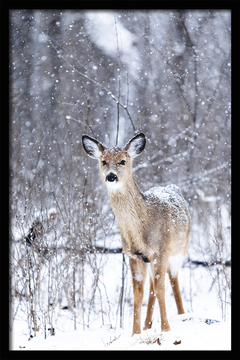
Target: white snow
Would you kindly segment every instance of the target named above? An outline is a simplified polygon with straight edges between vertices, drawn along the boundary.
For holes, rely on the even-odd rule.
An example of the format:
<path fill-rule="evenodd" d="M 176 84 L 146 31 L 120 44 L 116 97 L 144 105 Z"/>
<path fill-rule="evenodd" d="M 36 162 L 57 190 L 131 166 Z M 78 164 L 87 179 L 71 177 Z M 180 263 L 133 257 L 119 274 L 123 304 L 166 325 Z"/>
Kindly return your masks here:
<path fill-rule="evenodd" d="M 202 314 L 189 313 L 181 315 L 176 315 L 171 318 L 171 330 L 165 334 L 161 332 L 155 327 L 152 329 L 145 331 L 138 335 L 131 336 L 131 327 L 124 329 L 112 329 L 109 324 L 102 326 L 97 329 L 91 329 L 71 331 L 57 331 L 55 336 L 48 336 L 46 340 L 40 335 L 30 340 L 19 331 L 17 336 L 12 338 L 12 350 L 113 350 L 231 350 L 231 331 L 230 322 L 216 322 L 209 325 L 205 322 L 207 318 L 207 314 L 201 313 Z M 24 325 L 22 322 L 15 324 L 20 327 Z M 161 344 L 160 346 L 156 341 L 158 338 Z M 175 341 L 182 342 L 179 344 L 174 344 Z"/>
<path fill-rule="evenodd" d="M 124 309 L 123 329 L 119 327 L 119 317 L 117 313 L 119 294 L 119 289 L 121 285 L 121 254 L 108 254 L 106 258 L 106 262 L 101 279 L 105 286 L 108 294 L 108 299 L 104 299 L 104 291 L 102 291 L 103 312 L 106 301 L 110 307 L 110 314 L 105 316 L 103 326 L 101 314 L 86 326 L 84 331 L 80 315 L 77 319 L 77 330 L 73 331 L 72 311 L 59 309 L 58 315 L 53 324 L 56 333 L 53 337 L 47 330 L 47 338 L 44 340 L 44 330 L 42 325 L 34 338 L 29 339 L 26 309 L 19 306 L 16 317 L 13 323 L 13 330 L 10 334 L 11 340 L 11 350 L 145 350 L 231 350 L 231 306 L 226 304 L 225 314 L 226 322 L 222 318 L 222 310 L 219 304 L 216 288 L 211 286 L 212 280 L 207 269 L 203 267 L 194 267 L 186 264 L 179 270 L 179 280 L 185 311 L 184 315 L 178 315 L 170 283 L 166 274 L 166 302 L 168 318 L 172 331 L 165 333 L 161 332 L 159 309 L 157 301 L 154 308 L 152 329 L 145 331 L 138 335 L 131 336 L 132 332 L 132 321 L 133 301 L 130 268 L 125 278 L 125 297 L 129 297 Z M 145 286 L 142 310 L 142 328 L 144 323 L 147 307 L 149 284 L 147 279 Z M 15 309 L 19 304 L 16 299 Z M 174 346 L 174 341 L 181 342 Z"/>
<path fill-rule="evenodd" d="M 165 187 L 160 186 L 151 188 L 145 192 L 146 197 L 147 196 L 151 196 L 152 195 L 156 196 L 162 200 L 167 202 L 170 198 L 171 199 L 173 195 L 175 200 L 177 200 L 178 195 L 179 197 L 180 189 L 180 188 L 175 185 L 172 184 Z"/>

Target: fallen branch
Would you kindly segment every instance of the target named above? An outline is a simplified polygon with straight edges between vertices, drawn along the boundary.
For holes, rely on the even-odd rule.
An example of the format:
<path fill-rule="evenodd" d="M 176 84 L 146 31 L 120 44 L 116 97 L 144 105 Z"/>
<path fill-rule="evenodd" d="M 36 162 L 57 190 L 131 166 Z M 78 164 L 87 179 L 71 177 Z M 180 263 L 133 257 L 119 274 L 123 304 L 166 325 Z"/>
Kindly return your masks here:
<path fill-rule="evenodd" d="M 199 265 L 201 266 L 208 267 L 212 266 L 219 265 L 231 266 L 231 260 L 226 260 L 228 261 L 223 262 L 219 260 L 218 260 L 214 262 L 209 263 L 205 261 L 191 260 L 189 260 L 185 262 L 189 263 L 199 266 Z"/>
<path fill-rule="evenodd" d="M 121 247 L 115 248 L 110 248 L 103 246 L 99 246 L 95 245 L 97 246 L 86 247 L 83 249 L 76 249 L 77 256 L 78 255 L 80 255 L 84 253 L 92 254 L 96 253 L 107 254 L 118 254 L 123 253 L 123 249 Z M 200 266 L 209 267 L 217 265 L 223 265 L 228 267 L 231 266 L 231 260 L 221 261 L 223 260 L 218 260 L 211 262 L 196 260 L 187 259 L 185 263 L 194 264 L 192 265 Z M 45 247 L 44 250 L 44 256 L 48 254 L 50 252 L 52 253 L 57 250 L 59 252 L 60 250 L 69 251 L 72 249 L 69 247 L 59 246 L 61 247 L 55 247 L 49 248 L 51 247 Z"/>

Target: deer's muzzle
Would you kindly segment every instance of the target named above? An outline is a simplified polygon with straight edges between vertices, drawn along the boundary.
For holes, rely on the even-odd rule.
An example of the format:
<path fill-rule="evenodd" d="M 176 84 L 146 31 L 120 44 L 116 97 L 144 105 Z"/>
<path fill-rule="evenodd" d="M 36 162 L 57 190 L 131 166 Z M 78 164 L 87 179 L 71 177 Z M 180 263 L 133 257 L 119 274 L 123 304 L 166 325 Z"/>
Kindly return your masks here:
<path fill-rule="evenodd" d="M 109 173 L 106 177 L 106 181 L 110 182 L 114 182 L 116 180 L 117 182 L 117 176 L 113 173 Z"/>

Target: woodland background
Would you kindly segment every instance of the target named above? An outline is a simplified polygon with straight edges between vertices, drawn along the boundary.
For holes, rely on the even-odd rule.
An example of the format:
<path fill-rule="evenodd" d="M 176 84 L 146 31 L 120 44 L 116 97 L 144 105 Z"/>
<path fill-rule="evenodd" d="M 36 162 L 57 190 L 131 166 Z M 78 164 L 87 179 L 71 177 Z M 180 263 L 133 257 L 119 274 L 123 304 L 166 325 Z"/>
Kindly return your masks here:
<path fill-rule="evenodd" d="M 134 161 L 134 174 L 141 190 L 173 183 L 180 187 L 190 207 L 192 226 L 188 255 L 184 267 L 189 266 L 192 276 L 197 265 L 206 266 L 217 292 L 223 316 L 226 316 L 226 304 L 230 304 L 231 284 L 230 276 L 231 254 L 231 173 L 231 11 L 203 10 L 136 11 L 120 10 L 113 11 L 49 10 L 10 10 L 10 232 L 10 295 L 11 305 L 10 330 L 21 309 L 25 315 L 30 335 L 42 328 L 46 337 L 47 327 L 53 335 L 58 320 L 64 310 L 68 312 L 73 328 L 90 326 L 99 316 L 102 322 L 111 321 L 123 326 L 124 314 L 132 309 L 131 283 L 124 281 L 128 270 L 128 261 L 121 253 L 120 235 L 109 202 L 107 192 L 100 180 L 96 162 L 85 155 L 81 143 L 82 134 L 89 134 L 108 146 L 123 145 L 138 131 L 143 131 L 147 137 L 146 151 Z M 110 256 L 115 256 L 122 268 L 113 296 L 102 275 Z M 193 293 L 190 289 L 188 301 L 192 303 Z M 36 236 L 31 238 L 34 229 Z"/>

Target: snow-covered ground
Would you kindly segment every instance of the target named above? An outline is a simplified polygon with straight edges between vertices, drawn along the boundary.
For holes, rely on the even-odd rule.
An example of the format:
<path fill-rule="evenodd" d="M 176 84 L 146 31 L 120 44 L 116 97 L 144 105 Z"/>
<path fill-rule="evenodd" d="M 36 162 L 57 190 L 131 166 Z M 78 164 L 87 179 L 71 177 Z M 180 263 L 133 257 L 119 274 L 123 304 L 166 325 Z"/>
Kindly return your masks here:
<path fill-rule="evenodd" d="M 59 310 L 58 315 L 54 323 L 55 335 L 51 336 L 47 330 L 47 338 L 44 340 L 44 330 L 42 325 L 36 337 L 29 339 L 29 335 L 26 312 L 23 307 L 19 306 L 16 317 L 13 323 L 13 330 L 10 334 L 11 338 L 11 349 L 18 350 L 139 350 L 231 350 L 231 307 L 227 303 L 225 308 L 221 309 L 217 295 L 217 289 L 212 284 L 212 276 L 206 268 L 199 266 L 194 268 L 187 264 L 179 271 L 179 278 L 186 314 L 177 315 L 176 307 L 169 282 L 166 277 L 166 300 L 168 315 L 171 331 L 167 333 L 161 333 L 160 328 L 159 308 L 157 302 L 155 305 L 152 329 L 143 332 L 139 335 L 131 336 L 132 328 L 132 301 L 125 302 L 124 310 L 123 329 L 119 327 L 119 316 L 116 312 L 119 295 L 119 289 L 121 273 L 121 254 L 109 254 L 107 262 L 104 267 L 104 273 L 102 277 L 108 294 L 107 302 L 111 309 L 109 316 L 105 316 L 104 325 L 100 314 L 84 331 L 82 324 L 77 321 L 77 330 L 73 331 L 72 313 L 68 310 Z M 146 313 L 148 293 L 148 284 L 146 283 L 142 312 L 142 324 Z M 131 296 L 131 285 L 129 269 L 126 278 L 126 296 Z M 226 322 L 222 319 L 223 311 Z M 104 309 L 104 295 L 102 299 Z"/>
<path fill-rule="evenodd" d="M 56 335 L 52 336 L 49 335 L 45 341 L 42 334 L 34 338 L 29 341 L 27 336 L 22 334 L 24 324 L 20 322 L 16 322 L 16 333 L 12 340 L 12 350 L 18 350 L 20 349 L 25 350 L 231 350 L 231 333 L 230 322 L 224 322 L 222 321 L 210 323 L 207 319 L 207 313 L 188 313 L 184 315 L 174 316 L 170 318 L 172 330 L 166 333 L 161 333 L 158 326 L 131 337 L 131 327 L 116 330 L 111 328 L 109 324 L 96 329 L 79 330 L 73 331 L 56 331 Z"/>

